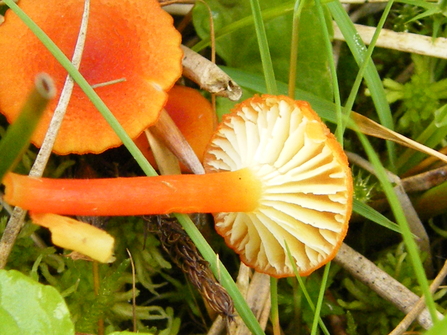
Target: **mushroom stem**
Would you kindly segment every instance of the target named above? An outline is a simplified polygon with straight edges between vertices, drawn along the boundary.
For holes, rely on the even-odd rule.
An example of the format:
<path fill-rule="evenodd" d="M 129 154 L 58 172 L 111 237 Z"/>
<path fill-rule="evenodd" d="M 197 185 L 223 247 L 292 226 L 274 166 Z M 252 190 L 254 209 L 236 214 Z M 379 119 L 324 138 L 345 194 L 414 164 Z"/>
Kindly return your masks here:
<path fill-rule="evenodd" d="M 31 211 L 71 215 L 123 216 L 131 215 L 179 213 L 208 212 L 251 212 L 258 206 L 262 190 L 261 183 L 248 167 L 237 171 L 213 173 L 202 175 L 187 175 L 144 177 L 89 179 L 62 179 L 34 178 L 11 173 L 5 176 L 4 182 L 6 189 L 4 200 L 11 204 Z"/>

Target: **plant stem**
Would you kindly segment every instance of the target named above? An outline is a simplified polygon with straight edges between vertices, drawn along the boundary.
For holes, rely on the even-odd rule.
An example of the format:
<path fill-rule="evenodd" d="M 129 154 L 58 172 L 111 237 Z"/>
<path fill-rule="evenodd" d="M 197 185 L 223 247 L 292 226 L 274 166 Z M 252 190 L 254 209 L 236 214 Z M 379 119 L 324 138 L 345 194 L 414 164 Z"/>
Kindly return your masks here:
<path fill-rule="evenodd" d="M 280 335 L 281 333 L 279 316 L 278 303 L 278 280 L 275 278 L 271 277 L 270 279 L 270 283 L 271 307 L 271 321 L 273 328 L 273 334 L 276 335 Z"/>
<path fill-rule="evenodd" d="M 36 76 L 35 85 L 24 105 L 18 117 L 10 127 L 3 138 L 0 143 L 0 182 L 7 172 L 12 169 L 21 158 L 28 146 L 32 135 L 39 122 L 50 99 L 54 97 L 56 90 L 51 78 L 46 74 L 40 74 Z"/>

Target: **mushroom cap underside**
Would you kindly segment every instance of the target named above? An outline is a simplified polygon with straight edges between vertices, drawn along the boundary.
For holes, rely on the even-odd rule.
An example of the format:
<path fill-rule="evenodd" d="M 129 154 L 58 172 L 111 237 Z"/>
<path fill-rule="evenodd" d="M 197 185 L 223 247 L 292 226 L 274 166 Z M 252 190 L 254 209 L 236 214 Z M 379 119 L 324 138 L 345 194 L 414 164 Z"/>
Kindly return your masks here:
<path fill-rule="evenodd" d="M 167 100 L 167 92 L 181 75 L 182 65 L 181 36 L 174 27 L 172 17 L 163 11 L 156 0 L 131 0 L 124 2 L 109 0 L 91 1 L 85 46 L 79 71 L 91 85 L 100 84 L 119 79 L 124 81 L 94 89 L 133 139 L 157 120 L 159 112 Z M 9 122 L 14 122 L 37 73 L 46 72 L 54 79 L 57 88 L 61 91 L 67 74 L 65 70 L 34 35 L 12 11 L 7 11 L 4 22 L 0 27 L 0 63 L 3 67 L 0 71 L 0 112 L 7 116 Z M 75 85 L 71 99 L 54 147 L 54 151 L 61 154 L 74 153 L 99 153 L 111 147 L 119 146 L 121 141 L 79 87 Z M 19 5 L 49 36 L 70 60 L 71 59 L 78 35 L 84 6 L 84 0 L 45 0 L 41 1 L 21 0 Z M 55 99 L 49 106 L 40 125 L 32 140 L 35 145 L 40 146 L 43 140 L 58 99 Z"/>
<path fill-rule="evenodd" d="M 307 102 L 293 100 L 284 96 L 263 95 L 251 98 L 236 106 L 230 114 L 226 115 L 211 142 L 205 158 L 205 168 L 207 172 L 232 171 L 248 167 L 262 181 L 263 189 L 258 208 L 250 213 L 215 213 L 215 219 L 217 232 L 224 237 L 227 244 L 238 253 L 244 263 L 260 272 L 276 277 L 294 276 L 293 266 L 288 255 L 288 249 L 300 275 L 308 275 L 329 261 L 334 257 L 346 234 L 352 209 L 352 179 L 346 156 L 338 142 Z"/>

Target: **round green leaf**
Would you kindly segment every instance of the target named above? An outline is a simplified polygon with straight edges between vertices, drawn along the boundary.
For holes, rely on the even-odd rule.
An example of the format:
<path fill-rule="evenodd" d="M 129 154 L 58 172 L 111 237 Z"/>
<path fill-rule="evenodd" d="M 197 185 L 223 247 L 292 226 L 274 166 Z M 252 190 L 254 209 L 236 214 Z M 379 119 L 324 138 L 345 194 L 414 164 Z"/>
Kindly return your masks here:
<path fill-rule="evenodd" d="M 70 318 L 70 314 L 65 302 L 57 290 L 53 287 L 41 284 L 15 270 L 0 270 L 0 334 L 10 335 L 17 334 L 25 335 L 30 334 L 62 334 L 67 335 L 74 334 L 74 327 Z"/>

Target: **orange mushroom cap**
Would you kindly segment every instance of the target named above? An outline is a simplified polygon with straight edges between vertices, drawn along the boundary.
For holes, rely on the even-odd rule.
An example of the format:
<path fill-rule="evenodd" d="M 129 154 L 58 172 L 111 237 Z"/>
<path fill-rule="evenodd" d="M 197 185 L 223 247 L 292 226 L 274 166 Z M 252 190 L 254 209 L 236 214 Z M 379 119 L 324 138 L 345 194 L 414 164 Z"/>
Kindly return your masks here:
<path fill-rule="evenodd" d="M 200 94 L 200 92 L 192 88 L 179 85 L 175 85 L 168 93 L 168 101 L 164 107 L 196 154 L 201 162 L 203 159 L 204 153 L 213 133 L 213 110 L 212 106 L 208 100 Z M 150 150 L 146 136 L 141 135 L 135 141 L 140 149 L 153 166 L 155 166 L 155 160 Z M 183 166 L 181 170 L 187 170 Z"/>
<path fill-rule="evenodd" d="M 293 100 L 284 96 L 263 95 L 245 101 L 234 108 L 231 114 L 226 115 L 213 138 L 204 160 L 205 170 L 209 172 L 237 171 L 248 167 L 261 183 L 262 187 L 258 208 L 250 212 L 216 213 L 215 218 L 217 232 L 224 237 L 227 244 L 238 253 L 244 263 L 260 272 L 276 277 L 293 276 L 293 269 L 286 250 L 286 243 L 300 275 L 307 275 L 331 260 L 336 254 L 347 232 L 348 224 L 352 209 L 353 186 L 351 174 L 346 156 L 338 142 L 307 102 Z"/>
<path fill-rule="evenodd" d="M 127 1 L 97 0 L 91 2 L 86 41 L 80 71 L 89 83 L 93 85 L 125 78 L 123 82 L 97 88 L 97 92 L 130 136 L 134 138 L 157 120 L 159 112 L 167 100 L 167 92 L 181 75 L 182 67 L 181 35 L 174 29 L 172 17 L 162 10 L 157 0 L 131 0 Z M 0 28 L 0 63 L 3 67 L 0 71 L 0 110 L 12 123 L 16 118 L 22 101 L 36 74 L 43 71 L 49 73 L 54 80 L 57 87 L 62 87 L 67 74 L 65 70 L 34 35 L 12 11 L 8 11 Z M 75 86 L 68 108 L 54 147 L 54 152 L 61 154 L 76 153 L 99 153 L 109 148 L 121 145 L 121 141 L 79 87 Z M 58 45 L 68 58 L 71 58 L 78 35 L 83 9 L 84 0 L 68 0 L 64 1 L 52 0 L 20 0 L 20 6 L 49 36 Z M 32 140 L 35 145 L 40 146 L 43 140 L 56 104 L 55 102 L 49 106 L 42 122 Z"/>

